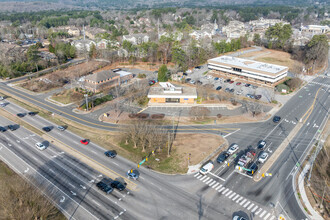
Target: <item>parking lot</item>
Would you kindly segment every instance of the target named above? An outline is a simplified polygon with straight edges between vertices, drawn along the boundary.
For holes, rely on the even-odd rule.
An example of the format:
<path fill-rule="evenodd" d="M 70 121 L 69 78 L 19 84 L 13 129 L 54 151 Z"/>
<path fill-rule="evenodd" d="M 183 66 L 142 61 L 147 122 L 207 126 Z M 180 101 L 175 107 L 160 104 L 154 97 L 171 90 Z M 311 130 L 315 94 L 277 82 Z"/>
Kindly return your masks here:
<path fill-rule="evenodd" d="M 205 85 L 210 84 L 216 90 L 231 93 L 235 95 L 243 97 L 247 97 L 250 99 L 259 99 L 261 101 L 269 103 L 274 99 L 274 92 L 272 88 L 266 87 L 259 87 L 255 85 L 250 84 L 246 85 L 247 83 L 243 82 L 237 77 L 221 77 L 215 76 L 218 74 L 209 74 L 213 71 L 208 71 L 207 65 L 203 65 L 200 69 L 194 69 L 191 73 L 187 73 L 186 80 L 187 78 L 187 83 Z M 230 80 L 228 79 L 232 80 L 229 82 L 225 82 Z"/>

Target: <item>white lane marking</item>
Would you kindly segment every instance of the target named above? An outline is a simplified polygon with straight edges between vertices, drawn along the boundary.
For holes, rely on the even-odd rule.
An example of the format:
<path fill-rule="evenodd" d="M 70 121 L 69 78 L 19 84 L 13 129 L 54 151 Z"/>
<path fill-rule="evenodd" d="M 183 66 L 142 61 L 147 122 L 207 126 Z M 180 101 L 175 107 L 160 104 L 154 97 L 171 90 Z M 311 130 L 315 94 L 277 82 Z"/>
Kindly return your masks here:
<path fill-rule="evenodd" d="M 271 214 L 269 212 L 264 218 L 264 220 L 267 220 Z"/>
<path fill-rule="evenodd" d="M 24 173 L 27 173 L 29 170 L 28 166 L 26 170 L 24 170 Z"/>
<path fill-rule="evenodd" d="M 92 198 L 92 200 L 96 205 L 101 206 L 101 205 L 94 200 Z"/>
<path fill-rule="evenodd" d="M 237 194 L 234 192 L 233 191 L 233 195 L 232 193 L 228 198 L 230 199 Z"/>
<path fill-rule="evenodd" d="M 241 199 L 242 201 L 243 197 L 242 196 L 236 200 L 236 203 L 239 203 Z"/>
<path fill-rule="evenodd" d="M 70 183 L 67 183 L 74 188 L 76 187 Z"/>
<path fill-rule="evenodd" d="M 240 195 L 238 194 L 231 200 L 235 201 Z"/>
<path fill-rule="evenodd" d="M 255 212 L 258 207 L 259 206 L 255 206 L 251 211 L 251 212 Z"/>
<path fill-rule="evenodd" d="M 255 205 L 253 203 L 246 209 L 249 210 Z"/>
<path fill-rule="evenodd" d="M 221 193 L 224 194 L 230 189 L 227 188 Z"/>
<path fill-rule="evenodd" d="M 120 165 L 114 162 L 111 162 L 117 166 L 118 166 Z"/>
<path fill-rule="evenodd" d="M 219 193 L 225 189 L 227 188 L 224 187 L 218 190 Z"/>
<path fill-rule="evenodd" d="M 211 187 L 214 188 L 218 185 L 219 185 L 218 181 L 216 184 Z"/>
<path fill-rule="evenodd" d="M 215 177 L 223 181 L 224 181 L 226 180 L 210 172 L 209 174 L 210 174 Z"/>
<path fill-rule="evenodd" d="M 215 190 L 217 190 L 223 186 L 221 185 L 218 186 L 218 188 L 217 186 Z"/>
<path fill-rule="evenodd" d="M 193 176 L 196 177 L 201 174 L 199 173 L 197 173 Z"/>
<path fill-rule="evenodd" d="M 60 203 L 63 203 L 65 200 L 65 196 L 62 196 L 61 201 L 60 199 Z"/>
<path fill-rule="evenodd" d="M 247 200 L 246 197 L 245 199 L 241 201 L 240 205 L 242 206 Z"/>
<path fill-rule="evenodd" d="M 92 153 L 97 154 L 95 151 L 91 150 Z"/>
<path fill-rule="evenodd" d="M 243 207 L 245 208 L 252 202 L 248 201 L 247 201 L 244 205 Z"/>
<path fill-rule="evenodd" d="M 281 135 L 283 131 L 281 130 L 279 134 L 279 137 Z"/>
<path fill-rule="evenodd" d="M 76 193 L 72 191 L 69 191 L 73 194 L 72 195 L 76 196 Z"/>
<path fill-rule="evenodd" d="M 86 187 L 82 185 L 79 186 L 83 189 L 86 189 Z"/>
<path fill-rule="evenodd" d="M 208 177 L 202 181 L 205 182 L 209 180 L 210 178 L 211 177 Z"/>
<path fill-rule="evenodd" d="M 124 213 L 124 212 L 123 211 L 118 214 L 121 215 Z"/>
<path fill-rule="evenodd" d="M 231 193 L 232 195 L 232 192 L 234 191 L 230 190 L 224 195 L 228 197 Z"/>
<path fill-rule="evenodd" d="M 261 218 L 268 212 L 264 210 L 260 215 Z"/>
<path fill-rule="evenodd" d="M 55 173 L 52 169 L 49 169 L 49 171 Z"/>
<path fill-rule="evenodd" d="M 201 181 L 207 177 L 205 174 L 200 180 L 201 180 Z"/>
<path fill-rule="evenodd" d="M 20 140 L 16 140 L 17 143 L 20 143 Z"/>
<path fill-rule="evenodd" d="M 237 130 L 222 137 L 224 137 L 225 138 L 235 133 L 241 129 L 237 129 Z"/>
<path fill-rule="evenodd" d="M 114 219 L 116 219 L 120 216 L 115 216 Z"/>
<path fill-rule="evenodd" d="M 215 181 L 212 182 L 208 185 L 211 186 L 215 184 L 217 182 Z"/>

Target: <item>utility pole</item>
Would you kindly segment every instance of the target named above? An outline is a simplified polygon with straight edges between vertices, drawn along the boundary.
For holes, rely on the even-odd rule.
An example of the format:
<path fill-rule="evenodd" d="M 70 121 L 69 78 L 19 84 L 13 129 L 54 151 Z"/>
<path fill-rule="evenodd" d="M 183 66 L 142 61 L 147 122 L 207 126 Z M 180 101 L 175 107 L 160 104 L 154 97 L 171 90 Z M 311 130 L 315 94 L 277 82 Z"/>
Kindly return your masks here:
<path fill-rule="evenodd" d="M 84 96 L 86 100 L 86 111 L 88 111 L 88 94 L 84 94 Z"/>
<path fill-rule="evenodd" d="M 316 157 L 320 151 L 322 149 L 323 145 L 320 141 L 320 136 L 322 135 L 318 136 L 317 143 L 316 141 L 317 145 L 317 146 L 314 153 L 313 158 L 312 156 L 311 167 L 309 173 L 308 180 L 308 184 L 310 184 L 310 181 L 313 167 Z"/>

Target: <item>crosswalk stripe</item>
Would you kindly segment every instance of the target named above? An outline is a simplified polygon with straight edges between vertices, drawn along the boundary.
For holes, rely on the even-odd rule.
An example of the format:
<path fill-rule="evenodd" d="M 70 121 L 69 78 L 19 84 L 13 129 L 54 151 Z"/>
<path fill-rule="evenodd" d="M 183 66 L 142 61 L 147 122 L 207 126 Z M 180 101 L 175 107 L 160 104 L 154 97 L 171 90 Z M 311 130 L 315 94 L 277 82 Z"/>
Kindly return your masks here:
<path fill-rule="evenodd" d="M 209 184 L 210 182 L 214 181 L 211 177 L 208 182 L 207 180 L 205 184 Z"/>
<path fill-rule="evenodd" d="M 196 177 L 201 174 L 199 173 L 197 173 L 193 176 Z"/>
<path fill-rule="evenodd" d="M 251 211 L 251 212 L 255 212 L 258 207 L 259 206 L 255 206 Z"/>
<path fill-rule="evenodd" d="M 229 190 L 229 189 L 228 188 L 221 193 L 224 194 Z"/>
<path fill-rule="evenodd" d="M 239 203 L 242 198 L 243 200 L 243 197 L 241 197 L 235 201 L 237 202 L 235 203 Z"/>
<path fill-rule="evenodd" d="M 274 216 L 273 216 L 269 219 L 272 220 L 276 217 Z"/>
<path fill-rule="evenodd" d="M 211 187 L 214 188 L 218 185 L 219 185 L 218 181 L 216 184 Z"/>
<path fill-rule="evenodd" d="M 254 214 L 258 215 L 262 210 L 262 208 L 258 208 L 260 209 Z"/>
<path fill-rule="evenodd" d="M 245 199 L 240 203 L 241 207 L 245 202 L 246 201 L 248 200 L 246 199 Z"/>
<path fill-rule="evenodd" d="M 223 186 L 221 185 L 218 186 L 218 188 L 217 186 L 215 190 L 217 190 Z"/>
<path fill-rule="evenodd" d="M 239 194 L 238 194 L 231 200 L 235 201 L 239 196 Z"/>
<path fill-rule="evenodd" d="M 260 215 L 260 217 L 262 217 L 268 212 L 264 210 Z"/>
<path fill-rule="evenodd" d="M 223 187 L 217 191 L 219 192 L 219 193 L 225 189 L 227 188 Z"/>
<path fill-rule="evenodd" d="M 245 208 L 246 207 L 250 204 L 250 201 L 247 201 L 247 203 L 245 203 L 243 207 Z"/>
<path fill-rule="evenodd" d="M 255 205 L 253 203 L 246 209 L 249 210 Z"/>
<path fill-rule="evenodd" d="M 230 199 L 235 195 L 237 194 L 234 192 L 232 192 L 234 193 L 230 195 L 229 198 Z"/>
<path fill-rule="evenodd" d="M 202 175 L 200 175 L 196 178 L 199 179 L 204 176 Z"/>
<path fill-rule="evenodd" d="M 230 195 L 233 191 L 231 190 L 224 195 L 226 196 Z"/>
<path fill-rule="evenodd" d="M 214 181 L 210 183 L 209 186 L 211 186 L 215 184 L 217 182 L 213 180 Z"/>
<path fill-rule="evenodd" d="M 269 212 L 264 218 L 264 220 L 267 220 L 269 218 L 270 214 Z"/>
<path fill-rule="evenodd" d="M 207 177 L 207 178 L 202 181 L 205 182 L 211 178 L 209 177 Z"/>
<path fill-rule="evenodd" d="M 201 181 L 207 177 L 208 176 L 204 176 L 200 179 Z"/>

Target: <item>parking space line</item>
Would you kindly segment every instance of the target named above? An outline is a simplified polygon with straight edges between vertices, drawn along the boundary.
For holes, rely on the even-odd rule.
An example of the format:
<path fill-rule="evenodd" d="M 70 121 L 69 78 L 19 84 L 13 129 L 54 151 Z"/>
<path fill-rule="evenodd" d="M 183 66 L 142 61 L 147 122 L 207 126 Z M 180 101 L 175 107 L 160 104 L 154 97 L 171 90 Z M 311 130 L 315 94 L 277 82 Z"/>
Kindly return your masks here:
<path fill-rule="evenodd" d="M 228 197 L 230 199 L 237 194 L 234 192 Z"/>
<path fill-rule="evenodd" d="M 249 210 L 255 205 L 253 203 L 246 209 Z"/>

